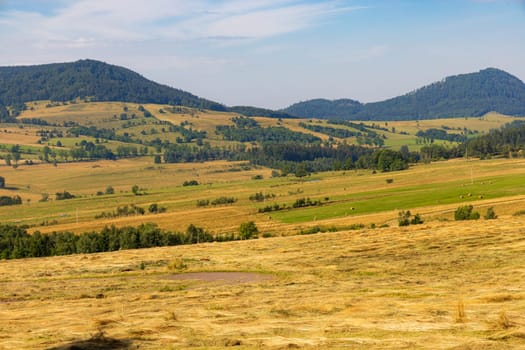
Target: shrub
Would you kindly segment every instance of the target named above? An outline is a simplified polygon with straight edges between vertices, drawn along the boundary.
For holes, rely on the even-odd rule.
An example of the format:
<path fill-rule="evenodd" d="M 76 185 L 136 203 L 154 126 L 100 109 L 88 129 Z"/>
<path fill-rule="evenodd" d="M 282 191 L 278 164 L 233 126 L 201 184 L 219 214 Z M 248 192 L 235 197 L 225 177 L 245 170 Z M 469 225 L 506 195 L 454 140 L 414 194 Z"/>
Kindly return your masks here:
<path fill-rule="evenodd" d="M 249 239 L 257 237 L 259 231 L 256 225 L 253 221 L 249 221 L 249 222 L 242 223 L 239 228 L 239 234 L 241 239 Z"/>
<path fill-rule="evenodd" d="M 487 209 L 486 215 L 485 213 L 484 219 L 487 220 L 496 219 L 497 217 L 497 216 L 492 206 Z"/>
<path fill-rule="evenodd" d="M 111 186 L 107 186 L 106 191 L 105 189 L 105 194 L 114 194 L 114 188 Z"/>
<path fill-rule="evenodd" d="M 456 221 L 465 220 L 476 220 L 480 218 L 480 216 L 479 212 L 473 212 L 473 206 L 471 205 L 465 205 L 467 206 L 462 206 L 457 208 L 454 214 L 454 217 Z"/>
<path fill-rule="evenodd" d="M 66 191 L 62 191 L 64 192 L 58 192 L 54 195 L 56 195 L 56 200 L 63 200 L 75 198 L 76 197 L 72 194 Z"/>
<path fill-rule="evenodd" d="M 149 206 L 148 210 L 150 213 L 154 213 L 158 212 L 158 205 L 157 203 L 153 203 Z"/>
<path fill-rule="evenodd" d="M 421 218 L 419 214 L 418 214 L 414 215 L 414 216 L 410 222 L 410 224 L 414 225 L 417 224 L 422 224 L 424 222 Z"/>
<path fill-rule="evenodd" d="M 386 181 L 387 184 L 390 184 L 394 182 L 394 179 L 390 178 L 387 178 Z"/>
<path fill-rule="evenodd" d="M 268 205 L 263 208 L 259 208 L 258 211 L 259 213 L 263 213 L 277 211 L 283 210 L 288 208 L 287 207 L 286 204 L 283 204 L 282 206 L 276 203 L 270 205 Z"/>
<path fill-rule="evenodd" d="M 132 193 L 135 195 L 139 195 L 140 194 L 139 191 L 139 186 L 137 185 L 133 185 L 131 191 L 132 189 Z"/>
<path fill-rule="evenodd" d="M 325 229 L 320 227 L 321 226 L 316 225 L 316 226 L 311 227 L 307 229 L 301 229 L 300 234 L 302 235 L 315 234 L 321 232 L 326 232 L 326 230 Z"/>
<path fill-rule="evenodd" d="M 22 200 L 20 196 L 17 195 L 13 197 L 5 196 L 0 196 L 0 206 L 21 205 L 19 204 L 22 204 Z"/>
<path fill-rule="evenodd" d="M 400 211 L 398 215 L 398 220 L 399 226 L 404 226 L 421 224 L 424 222 L 421 218 L 419 214 L 416 214 L 411 218 L 412 215 L 410 211 Z"/>
<path fill-rule="evenodd" d="M 210 201 L 208 200 L 204 200 L 200 199 L 202 200 L 197 200 L 197 207 L 204 207 L 209 205 Z"/>
<path fill-rule="evenodd" d="M 411 214 L 410 211 L 400 211 L 398 214 L 398 222 L 399 226 L 406 226 L 410 225 L 410 218 Z"/>
<path fill-rule="evenodd" d="M 237 200 L 237 199 L 233 197 L 229 197 L 221 196 L 223 197 L 219 197 L 211 201 L 211 204 L 215 206 L 217 205 L 228 204 L 232 204 L 236 202 Z"/>
<path fill-rule="evenodd" d="M 148 211 L 151 213 L 163 213 L 167 210 L 166 209 L 165 207 L 159 207 L 157 203 L 153 203 L 149 206 Z"/>
<path fill-rule="evenodd" d="M 196 180 L 191 180 L 189 181 L 184 181 L 183 185 L 184 187 L 189 186 L 195 186 L 199 185 L 199 182 Z"/>
<path fill-rule="evenodd" d="M 5 188 L 5 178 L 0 176 L 0 188 Z"/>
<path fill-rule="evenodd" d="M 276 194 L 266 194 L 266 195 L 262 192 L 258 192 L 253 195 L 250 195 L 249 200 L 259 202 L 261 202 L 268 199 L 277 197 L 274 195 Z"/>
<path fill-rule="evenodd" d="M 317 206 L 321 205 L 321 200 L 313 201 L 309 198 L 299 198 L 301 199 L 297 199 L 292 206 L 294 208 L 300 208 L 304 207 Z"/>

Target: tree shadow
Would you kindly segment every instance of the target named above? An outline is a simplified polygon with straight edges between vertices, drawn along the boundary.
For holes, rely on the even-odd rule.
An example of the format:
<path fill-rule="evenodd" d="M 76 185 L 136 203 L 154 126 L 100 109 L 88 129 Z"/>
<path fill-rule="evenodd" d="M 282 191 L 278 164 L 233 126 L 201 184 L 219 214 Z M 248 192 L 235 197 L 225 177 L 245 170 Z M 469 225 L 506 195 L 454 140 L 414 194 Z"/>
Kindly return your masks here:
<path fill-rule="evenodd" d="M 76 341 L 66 344 L 46 349 L 49 350 L 125 350 L 132 349 L 132 344 L 131 340 L 121 340 L 107 337 L 98 333 L 89 339 Z"/>

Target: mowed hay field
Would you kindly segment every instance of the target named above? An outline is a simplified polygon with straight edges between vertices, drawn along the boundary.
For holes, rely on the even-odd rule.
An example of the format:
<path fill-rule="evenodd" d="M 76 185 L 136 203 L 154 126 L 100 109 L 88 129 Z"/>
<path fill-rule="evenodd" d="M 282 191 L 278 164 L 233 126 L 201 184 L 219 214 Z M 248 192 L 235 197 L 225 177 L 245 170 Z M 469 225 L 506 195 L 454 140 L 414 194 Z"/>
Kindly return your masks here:
<path fill-rule="evenodd" d="M 263 238 L 256 240 L 125 251 L 111 253 L 4 261 L 0 261 L 0 349 L 83 349 L 88 340 L 102 349 L 218 349 L 234 347 L 242 349 L 520 349 L 525 343 L 525 236 L 522 229 L 524 218 L 504 217 L 496 220 L 467 222 L 437 222 L 404 228 L 390 228 L 287 237 Z M 214 271 L 252 273 L 212 275 Z"/>

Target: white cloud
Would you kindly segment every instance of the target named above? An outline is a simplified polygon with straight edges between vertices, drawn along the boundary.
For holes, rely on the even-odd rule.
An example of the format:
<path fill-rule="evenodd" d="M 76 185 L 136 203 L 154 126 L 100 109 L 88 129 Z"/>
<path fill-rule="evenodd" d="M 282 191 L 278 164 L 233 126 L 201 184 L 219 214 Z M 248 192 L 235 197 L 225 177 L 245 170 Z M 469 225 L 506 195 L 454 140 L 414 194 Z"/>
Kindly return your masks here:
<path fill-rule="evenodd" d="M 179 40 L 211 39 L 216 40 L 256 39 L 275 36 L 299 30 L 315 24 L 317 20 L 334 12 L 352 9 L 342 6 L 340 1 L 311 2 L 286 0 L 255 0 L 249 1 L 233 0 L 223 1 L 201 0 L 188 1 L 182 0 L 152 0 L 148 1 L 128 0 L 81 0 L 71 3 L 67 3 L 49 14 L 42 14 L 37 12 L 15 11 L 0 13 L 1 38 L 31 42 L 37 47 L 56 47 L 62 45 L 66 48 L 81 48 L 102 45 L 117 41 L 125 41 L 130 42 L 162 39 Z"/>

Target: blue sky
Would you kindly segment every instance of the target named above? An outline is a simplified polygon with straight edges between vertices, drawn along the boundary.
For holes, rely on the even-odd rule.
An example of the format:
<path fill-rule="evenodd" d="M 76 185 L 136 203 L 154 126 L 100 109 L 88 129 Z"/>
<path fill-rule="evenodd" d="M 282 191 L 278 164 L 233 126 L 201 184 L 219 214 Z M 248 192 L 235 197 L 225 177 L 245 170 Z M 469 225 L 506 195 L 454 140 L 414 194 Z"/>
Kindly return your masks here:
<path fill-rule="evenodd" d="M 295 102 L 312 98 L 350 98 L 368 102 L 394 97 L 451 75 L 472 72 L 488 67 L 501 68 L 525 81 L 525 0 L 330 0 L 324 1 L 302 0 L 145 0 L 0 0 L 0 66 L 74 61 L 86 57 L 128 67 L 153 80 L 229 105 L 250 105 L 272 108 L 283 108 Z"/>

